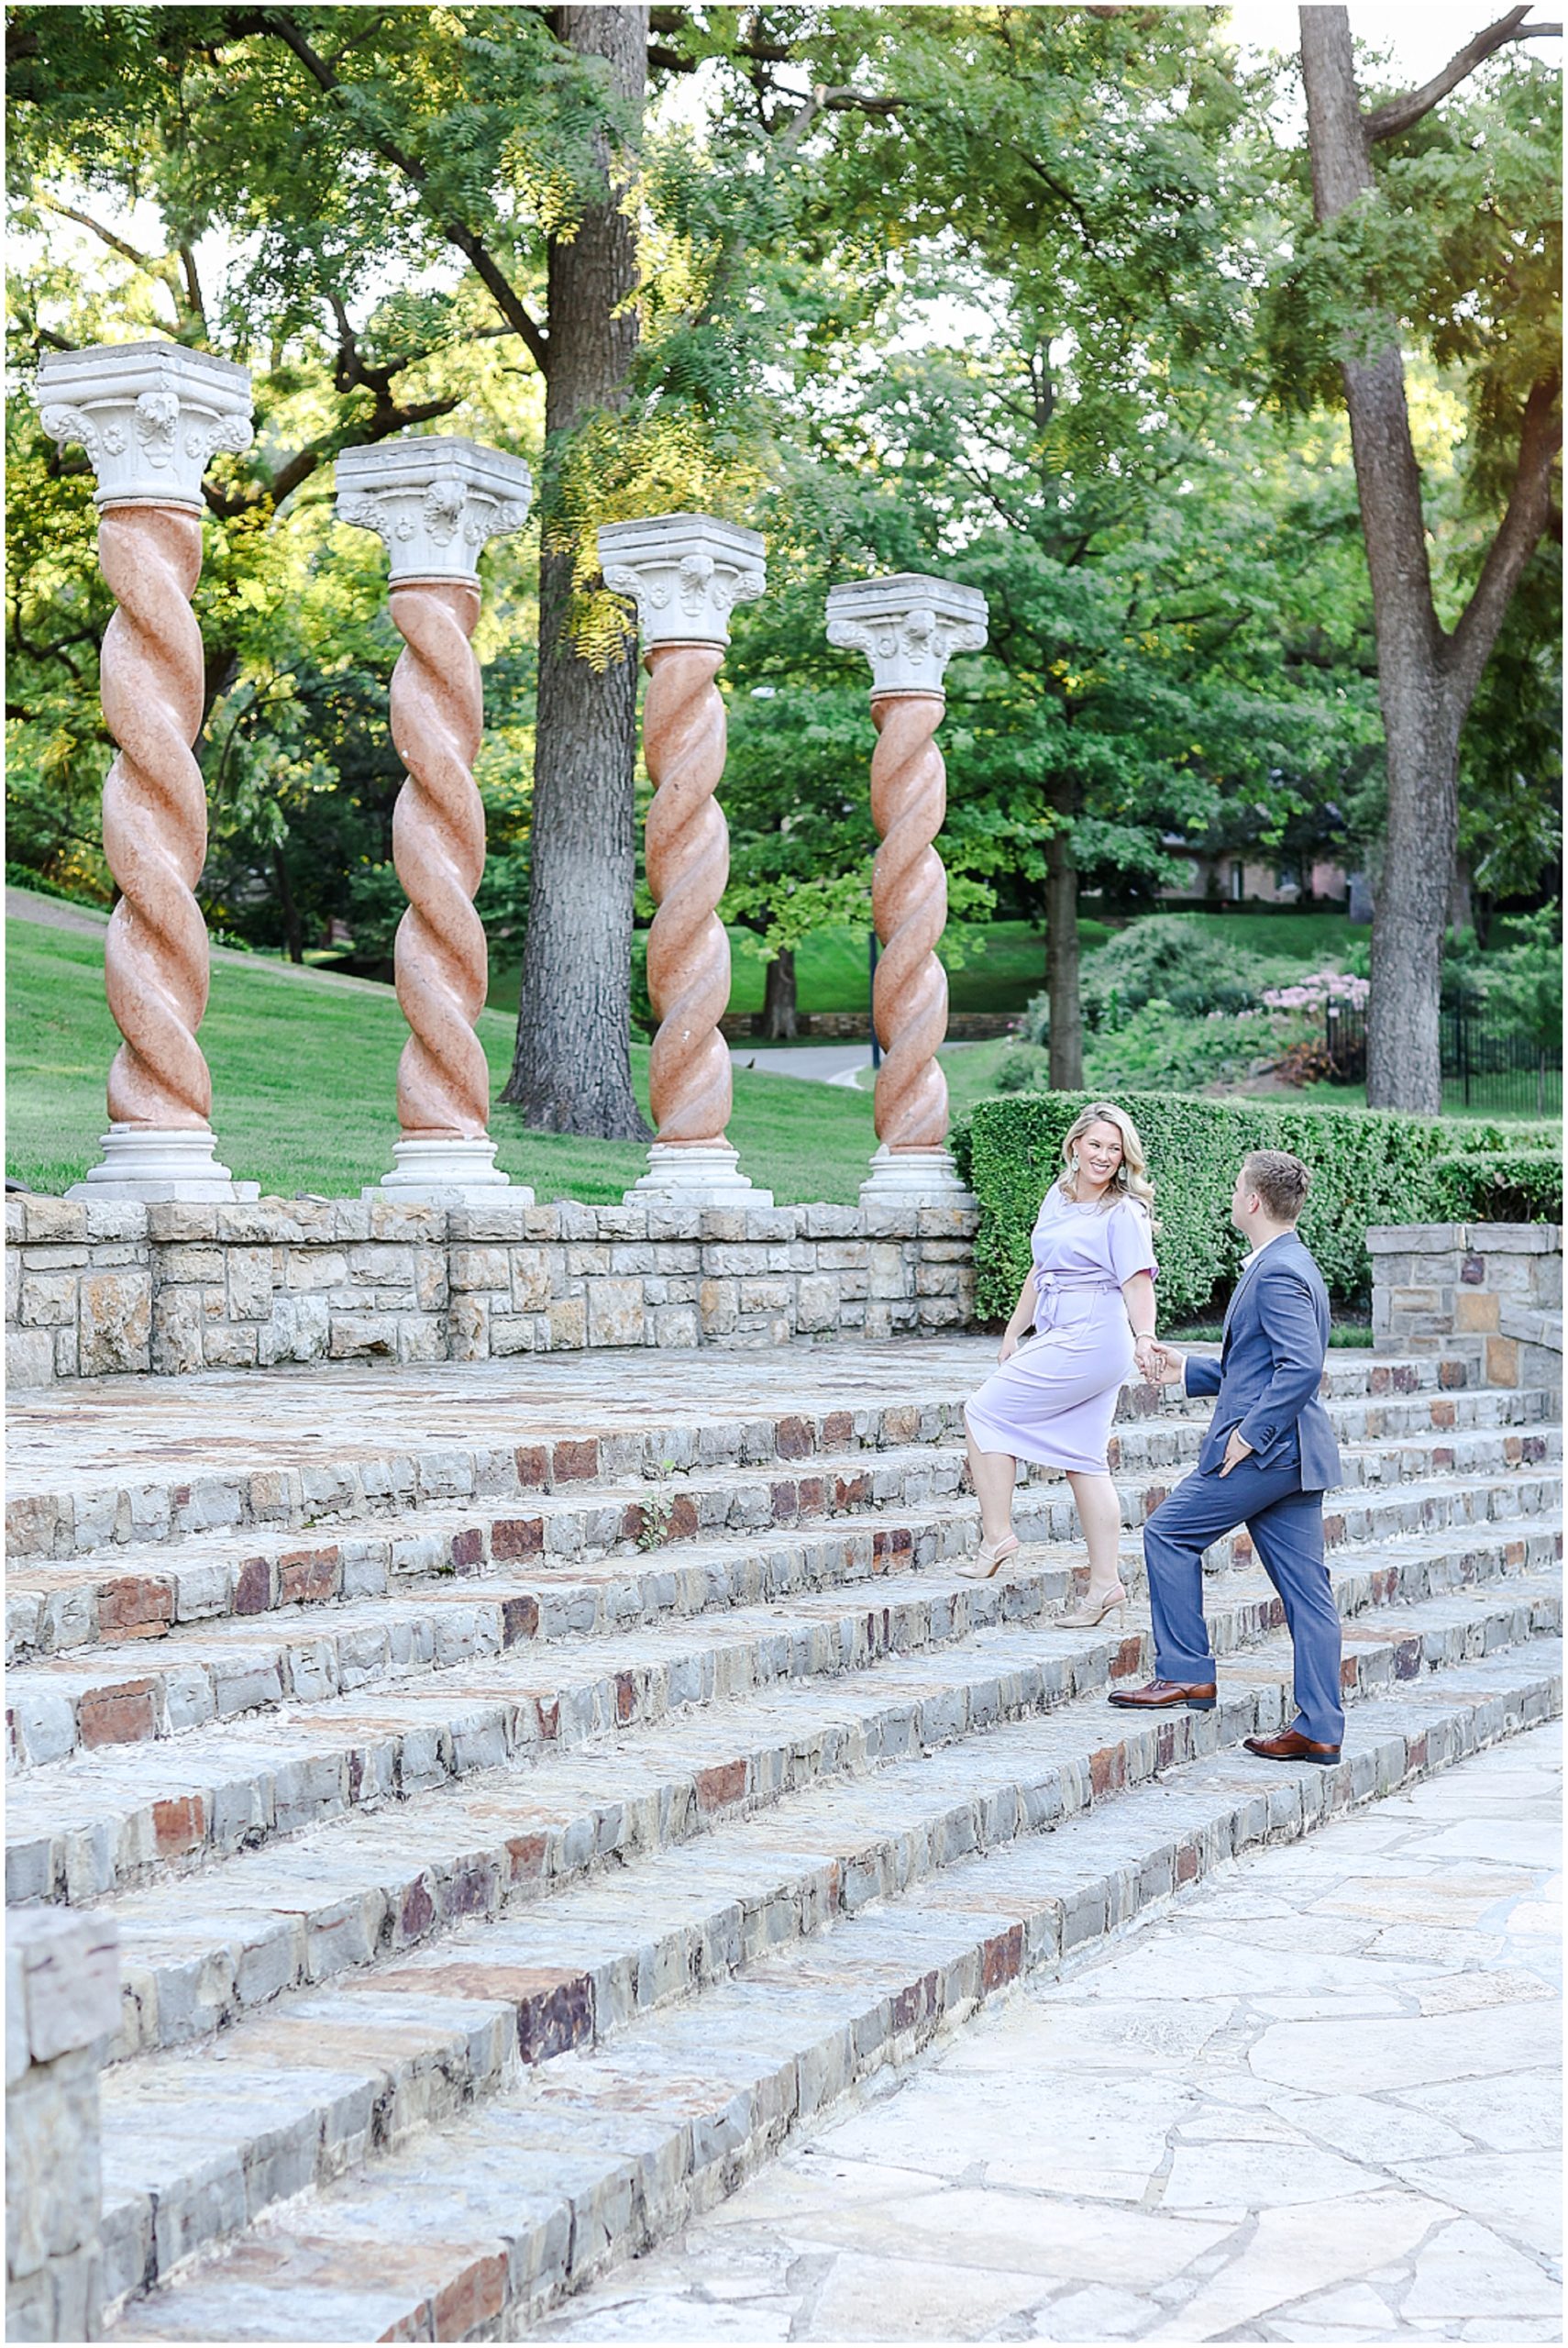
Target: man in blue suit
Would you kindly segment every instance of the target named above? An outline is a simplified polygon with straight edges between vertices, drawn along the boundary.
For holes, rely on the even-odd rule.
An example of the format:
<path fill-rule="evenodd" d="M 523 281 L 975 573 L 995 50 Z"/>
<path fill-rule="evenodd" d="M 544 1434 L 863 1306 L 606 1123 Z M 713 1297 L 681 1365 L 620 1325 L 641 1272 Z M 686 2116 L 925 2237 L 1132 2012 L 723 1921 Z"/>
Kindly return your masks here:
<path fill-rule="evenodd" d="M 1319 1393 L 1329 1336 L 1330 1309 L 1323 1279 L 1296 1229 L 1310 1180 L 1308 1168 L 1288 1153 L 1264 1149 L 1250 1155 L 1240 1168 L 1231 1203 L 1231 1220 L 1252 1244 L 1226 1317 L 1220 1358 L 1185 1357 L 1162 1347 L 1158 1372 L 1165 1382 L 1180 1379 L 1187 1395 L 1217 1395 L 1216 1410 L 1199 1453 L 1198 1468 L 1149 1516 L 1143 1534 L 1155 1641 L 1155 1678 L 1142 1688 L 1111 1694 L 1110 1703 L 1128 1709 L 1213 1708 L 1217 1671 L 1202 1611 L 1202 1552 L 1243 1523 L 1283 1604 L 1294 1647 L 1297 1720 L 1284 1734 L 1246 1738 L 1247 1749 L 1268 1759 L 1331 1763 L 1339 1757 L 1342 1734 L 1340 1620 L 1324 1559 L 1322 1499 L 1342 1475 L 1338 1446 Z"/>

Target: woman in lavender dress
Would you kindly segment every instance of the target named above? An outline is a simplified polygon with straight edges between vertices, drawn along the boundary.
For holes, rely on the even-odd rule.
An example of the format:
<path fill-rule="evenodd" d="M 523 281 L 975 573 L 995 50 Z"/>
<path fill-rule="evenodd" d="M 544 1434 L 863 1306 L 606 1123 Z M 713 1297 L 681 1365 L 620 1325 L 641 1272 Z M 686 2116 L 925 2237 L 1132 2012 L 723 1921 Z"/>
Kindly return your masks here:
<path fill-rule="evenodd" d="M 1064 1469 L 1071 1487 L 1089 1556 L 1088 1593 L 1083 1610 L 1058 1618 L 1075 1627 L 1091 1627 L 1126 1601 L 1118 1568 L 1121 1511 L 1108 1468 L 1108 1444 L 1117 1394 L 1134 1367 L 1150 1375 L 1154 1323 L 1152 1192 L 1140 1138 L 1131 1120 L 1112 1104 L 1099 1103 L 1077 1116 L 1062 1145 L 1063 1173 L 1046 1193 L 1032 1238 L 1032 1265 L 1003 1337 L 997 1368 L 966 1407 L 967 1460 L 981 1510 L 983 1541 L 966 1574 L 987 1578 L 1020 1546 L 1011 1528 L 1011 1500 L 1018 1458 Z"/>

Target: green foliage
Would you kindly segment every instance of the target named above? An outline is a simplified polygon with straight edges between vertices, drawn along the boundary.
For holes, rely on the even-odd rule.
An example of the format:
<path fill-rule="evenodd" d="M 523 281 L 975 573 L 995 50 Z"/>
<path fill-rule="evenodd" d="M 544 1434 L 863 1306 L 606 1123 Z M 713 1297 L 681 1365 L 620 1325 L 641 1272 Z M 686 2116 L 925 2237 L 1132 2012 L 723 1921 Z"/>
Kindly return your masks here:
<path fill-rule="evenodd" d="M 1430 1221 L 1445 1222 L 1562 1224 L 1563 1179 L 1562 1152 L 1518 1149 L 1491 1154 L 1466 1152 L 1441 1157 L 1432 1162 L 1428 1201 Z"/>
<path fill-rule="evenodd" d="M 1223 936 L 1196 929 L 1181 915 L 1153 915 L 1134 923 L 1088 958 L 1082 970 L 1081 993 L 1085 1020 L 1090 1027 L 1115 1030 L 1132 1013 L 1157 999 L 1187 1018 L 1255 1009 L 1269 975 L 1263 964 L 1230 934 Z"/>
<path fill-rule="evenodd" d="M 1118 1100 L 1140 1130 L 1156 1193 L 1161 1323 L 1202 1315 L 1232 1279 L 1245 1246 L 1230 1223 L 1229 1203 L 1239 1163 L 1251 1148 L 1275 1147 L 1294 1151 L 1312 1171 L 1313 1184 L 1301 1228 L 1334 1298 L 1359 1300 L 1371 1284 L 1364 1235 L 1368 1226 L 1429 1221 L 1433 1161 L 1457 1150 L 1492 1155 L 1517 1150 L 1517 1129 L 1375 1111 L 1283 1107 L 1270 1102 L 1212 1102 L 1154 1091 L 1122 1093 Z M 1076 1114 L 1102 1095 L 1087 1091 L 980 1102 L 968 1118 L 963 1139 L 965 1176 L 982 1205 L 977 1253 L 978 1313 L 992 1320 L 1010 1313 L 1030 1263 L 1030 1235 L 1046 1189 L 1060 1172 L 1060 1145 Z"/>
<path fill-rule="evenodd" d="M 1331 224 L 1314 221 L 1308 170 L 1280 173 L 1274 264 L 1259 307 L 1259 349 L 1280 412 L 1305 416 L 1342 405 L 1342 360 L 1394 342 L 1404 359 L 1437 617 L 1452 629 L 1474 590 L 1515 480 L 1526 403 L 1535 387 L 1553 397 L 1561 389 L 1562 81 L 1558 69 L 1522 42 L 1504 48 L 1406 131 L 1370 143 L 1374 186 Z M 1530 560 L 1466 719 L 1461 746 L 1459 840 L 1478 892 L 1492 899 L 1534 892 L 1561 853 L 1561 555 L 1551 530 Z M 1376 854 L 1385 814 L 1383 780 L 1377 764 L 1352 782 L 1347 809 L 1363 844 Z M 1379 103 L 1378 75 L 1364 57 L 1360 78 L 1369 108 Z"/>
<path fill-rule="evenodd" d="M 579 643 L 620 658 L 625 609 L 596 590 L 592 530 L 605 518 L 698 505 L 767 530 L 770 593 L 738 614 L 729 666 L 732 881 L 724 914 L 768 955 L 868 919 L 866 666 L 824 645 L 826 588 L 868 570 L 942 570 L 991 596 L 991 648 L 948 674 L 946 858 L 954 921 L 1041 917 L 1047 839 L 1066 837 L 1084 883 L 1143 906 L 1172 868 L 1168 844 L 1245 843 L 1285 861 L 1378 826 L 1382 781 L 1365 570 L 1345 439 L 1329 407 L 1352 260 L 1430 349 L 1426 415 L 1447 612 L 1477 562 L 1529 373 L 1551 336 L 1554 89 L 1518 51 L 1379 159 L 1385 193 L 1368 218 L 1315 240 L 1296 155 L 1274 144 L 1275 74 L 1242 68 L 1219 11 L 918 8 L 669 12 L 653 50 L 653 104 L 623 108 L 535 7 L 458 6 L 375 10 L 19 6 L 11 19 L 12 370 L 25 378 L 39 349 L 153 333 L 247 360 L 256 374 L 256 447 L 214 464 L 199 611 L 209 657 L 201 759 L 210 794 L 209 920 L 256 945 L 306 945 L 348 917 L 383 951 L 395 916 L 385 689 L 394 654 L 379 546 L 331 523 L 330 462 L 343 447 L 434 427 L 525 449 L 536 462 L 543 528 L 575 555 Z M 106 615 L 83 455 L 51 449 L 21 396 L 7 404 L 10 856 L 50 885 L 108 903 L 97 803 L 110 749 L 96 706 L 96 647 Z M 1554 852 L 1556 571 L 1544 554 L 1530 569 L 1465 741 L 1465 838 L 1478 889 L 1494 898 L 1537 886 Z M 547 292 L 548 246 L 606 194 L 605 130 L 639 241 L 638 349 L 624 412 L 586 415 L 546 444 L 536 319 Z M 493 941 L 517 937 L 525 912 L 536 624 L 524 538 L 485 555 L 486 791 L 491 858 L 480 906 Z M 1156 1013 L 1116 1062 L 1117 1081 L 1209 1081 Z"/>
<path fill-rule="evenodd" d="M 993 1080 L 995 1091 L 1002 1095 L 1043 1091 L 1048 1084 L 1049 1055 L 1039 1045 L 1026 1042 L 1014 1048 L 998 1064 Z"/>
<path fill-rule="evenodd" d="M 1214 1012 L 1199 1017 L 1185 1013 L 1155 998 L 1110 1031 L 1092 1036 L 1086 1043 L 1086 1080 L 1102 1093 L 1168 1089 L 1186 1092 L 1235 1084 L 1273 1066 L 1283 1051 L 1285 1022 L 1279 1015 L 1259 1009 L 1242 1013 Z"/>
<path fill-rule="evenodd" d="M 1563 1024 L 1563 964 L 1560 913 L 1555 900 L 1535 914 L 1515 917 L 1508 923 L 1508 942 L 1487 956 L 1477 971 L 1483 1002 L 1489 1019 L 1548 1050 L 1560 1048 Z"/>
<path fill-rule="evenodd" d="M 1561 549 L 1549 536 L 1528 565 L 1474 698 L 1461 743 L 1459 853 L 1470 869 L 1474 894 L 1484 906 L 1531 895 L 1562 858 L 1562 625 Z"/>

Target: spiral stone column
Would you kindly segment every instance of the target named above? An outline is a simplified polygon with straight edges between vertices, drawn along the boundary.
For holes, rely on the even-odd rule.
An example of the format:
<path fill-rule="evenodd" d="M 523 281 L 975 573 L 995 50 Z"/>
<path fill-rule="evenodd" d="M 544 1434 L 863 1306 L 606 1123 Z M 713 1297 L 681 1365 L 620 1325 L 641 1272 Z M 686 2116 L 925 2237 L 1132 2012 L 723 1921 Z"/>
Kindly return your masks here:
<path fill-rule="evenodd" d="M 875 1089 L 875 1124 L 879 1145 L 860 1195 L 865 1202 L 955 1203 L 966 1197 L 944 1142 L 948 1123 L 946 1082 L 935 1057 L 946 1033 L 948 985 L 935 952 L 946 918 L 946 874 L 933 844 L 945 814 L 945 770 L 934 736 L 944 710 L 944 674 L 952 654 L 984 648 L 988 604 L 979 592 L 937 578 L 901 574 L 834 588 L 827 604 L 829 641 L 867 655 L 872 666 L 871 713 L 878 736 L 871 768 L 871 811 L 881 842 L 873 867 L 873 916 L 882 950 L 875 979 L 873 1013 L 884 1057 Z"/>
<path fill-rule="evenodd" d="M 190 601 L 201 567 L 202 474 L 216 449 L 242 450 L 250 442 L 250 377 L 243 367 L 169 342 L 143 342 L 45 355 L 36 390 L 44 432 L 60 445 L 83 444 L 96 478 L 100 564 L 117 604 L 101 647 L 100 692 L 106 725 L 119 749 L 103 787 L 105 854 L 121 893 L 105 936 L 105 984 L 110 1011 L 124 1040 L 109 1069 L 104 1157 L 67 1196 L 89 1200 L 222 1201 L 257 1195 L 256 1184 L 237 1185 L 215 1157 L 209 1069 L 195 1037 L 209 993 L 208 936 L 194 892 L 206 856 L 205 784 L 193 752 L 204 705 L 203 643 Z"/>
<path fill-rule="evenodd" d="M 474 1025 L 488 991 L 487 940 L 472 903 L 485 862 L 484 814 L 472 770 L 483 731 L 481 676 L 469 642 L 480 608 L 478 557 L 488 539 L 525 526 L 532 481 L 522 460 L 458 437 L 417 437 L 376 447 L 348 449 L 337 460 L 337 517 L 380 534 L 390 552 L 392 618 L 405 641 L 391 685 L 391 731 L 406 772 L 392 817 L 394 862 L 409 903 L 395 936 L 397 995 L 412 1033 L 400 1058 L 397 1102 L 402 1135 L 380 1188 L 405 1199 L 533 1200 L 493 1166 L 495 1146 L 487 1134 L 490 1071 Z"/>
<path fill-rule="evenodd" d="M 729 874 L 728 830 L 714 794 L 724 766 L 726 728 L 723 703 L 713 681 L 728 641 L 728 619 L 734 604 L 760 596 L 766 584 L 763 537 L 704 515 L 671 515 L 602 526 L 598 543 L 606 587 L 635 599 L 648 681 L 642 724 L 645 761 L 655 790 L 646 831 L 646 870 L 657 910 L 649 935 L 646 975 L 659 1024 L 650 1057 L 650 1102 L 657 1128 L 646 1173 L 626 1198 L 661 1197 L 689 1204 L 772 1205 L 771 1194 L 758 1191 L 738 1169 L 737 1154 L 724 1135 L 732 1100 L 731 1061 L 719 1025 L 730 991 L 730 948 L 716 910 Z"/>

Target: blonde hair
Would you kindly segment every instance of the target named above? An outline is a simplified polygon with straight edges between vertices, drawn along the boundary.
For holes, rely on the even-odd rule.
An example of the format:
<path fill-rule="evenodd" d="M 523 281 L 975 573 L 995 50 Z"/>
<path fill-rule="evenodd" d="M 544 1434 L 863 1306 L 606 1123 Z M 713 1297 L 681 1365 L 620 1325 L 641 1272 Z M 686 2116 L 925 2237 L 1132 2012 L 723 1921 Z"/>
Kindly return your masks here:
<path fill-rule="evenodd" d="M 1075 1119 L 1064 1139 L 1061 1150 L 1063 1170 L 1058 1182 L 1064 1195 L 1077 1202 L 1077 1179 L 1073 1163 L 1077 1143 L 1090 1126 L 1102 1121 L 1112 1124 L 1120 1133 L 1122 1147 L 1122 1159 L 1100 1203 L 1101 1212 L 1107 1211 L 1122 1198 L 1132 1198 L 1149 1213 L 1153 1229 L 1159 1229 L 1153 1213 L 1154 1187 L 1147 1175 L 1144 1152 L 1138 1131 L 1130 1117 L 1113 1103 L 1099 1102 L 1085 1109 Z"/>

